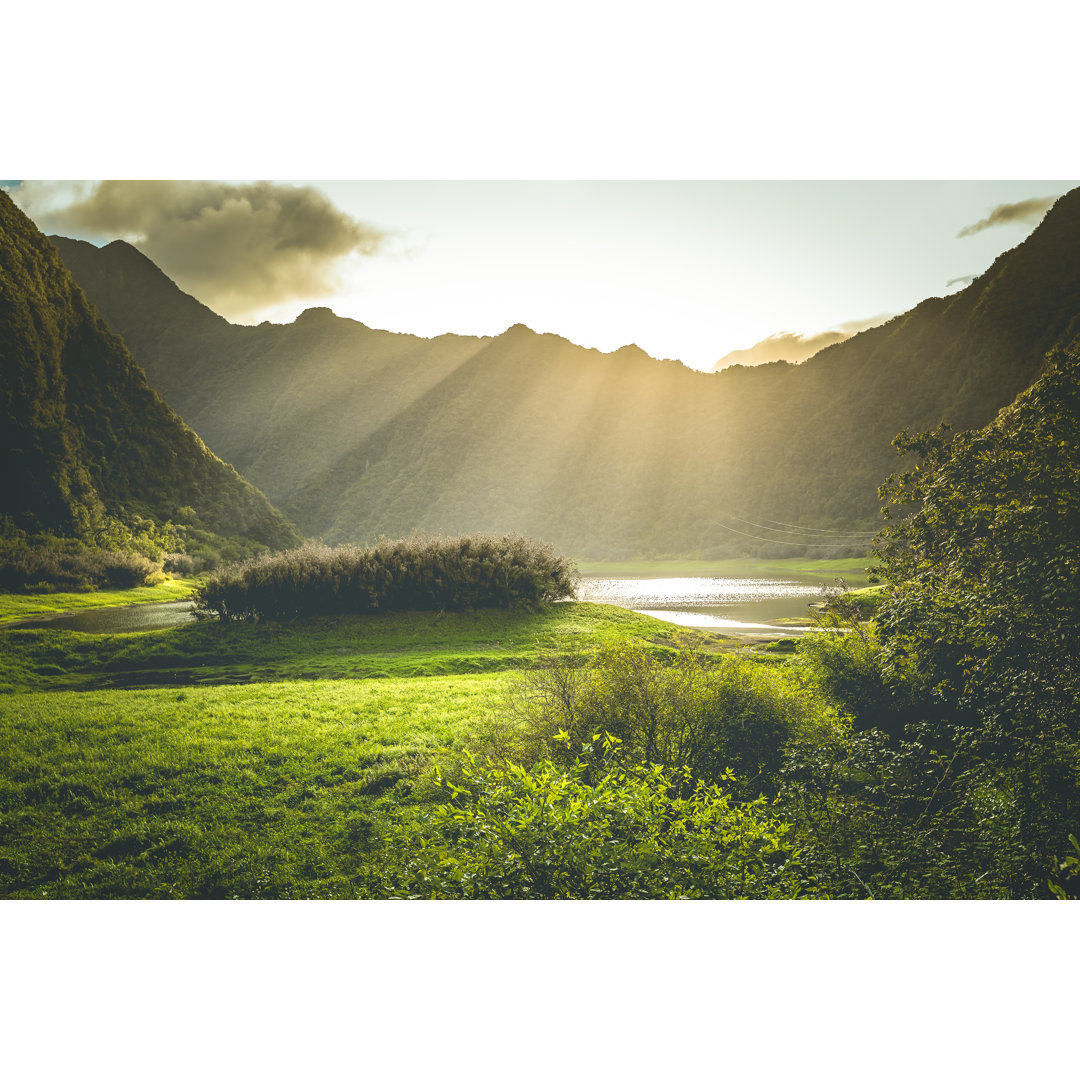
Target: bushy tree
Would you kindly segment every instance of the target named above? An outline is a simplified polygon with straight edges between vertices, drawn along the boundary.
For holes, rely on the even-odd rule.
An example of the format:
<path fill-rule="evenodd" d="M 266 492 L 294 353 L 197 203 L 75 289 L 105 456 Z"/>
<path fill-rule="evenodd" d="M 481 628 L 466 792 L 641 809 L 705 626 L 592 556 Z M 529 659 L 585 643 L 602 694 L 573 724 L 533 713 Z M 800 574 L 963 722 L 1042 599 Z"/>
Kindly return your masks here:
<path fill-rule="evenodd" d="M 1080 352 L 1075 347 L 1050 354 L 1042 376 L 984 429 L 953 434 L 945 430 L 897 439 L 899 449 L 920 455 L 918 465 L 884 485 L 890 513 L 915 511 L 885 531 L 874 545 L 892 592 L 878 614 L 884 676 L 920 683 L 946 719 L 924 735 L 948 743 L 997 770 L 996 786 L 1007 791 L 1016 809 L 1018 838 L 1027 858 L 1014 883 L 1018 893 L 1044 887 L 1055 857 L 1067 851 L 1068 837 L 1080 815 L 1080 525 Z"/>

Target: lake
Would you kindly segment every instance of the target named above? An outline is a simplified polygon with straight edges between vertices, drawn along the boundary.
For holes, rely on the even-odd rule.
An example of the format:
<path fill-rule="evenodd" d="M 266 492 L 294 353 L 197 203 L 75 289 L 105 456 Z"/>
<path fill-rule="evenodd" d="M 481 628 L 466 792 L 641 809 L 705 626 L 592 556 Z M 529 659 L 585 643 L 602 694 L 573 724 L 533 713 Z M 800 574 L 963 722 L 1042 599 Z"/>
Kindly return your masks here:
<path fill-rule="evenodd" d="M 607 577 L 583 575 L 577 598 L 582 600 L 614 604 L 683 626 L 732 635 L 779 638 L 802 634 L 806 628 L 776 625 L 780 620 L 807 619 L 809 605 L 820 600 L 822 587 L 833 581 L 757 577 L 747 578 L 708 576 L 661 577 Z"/>

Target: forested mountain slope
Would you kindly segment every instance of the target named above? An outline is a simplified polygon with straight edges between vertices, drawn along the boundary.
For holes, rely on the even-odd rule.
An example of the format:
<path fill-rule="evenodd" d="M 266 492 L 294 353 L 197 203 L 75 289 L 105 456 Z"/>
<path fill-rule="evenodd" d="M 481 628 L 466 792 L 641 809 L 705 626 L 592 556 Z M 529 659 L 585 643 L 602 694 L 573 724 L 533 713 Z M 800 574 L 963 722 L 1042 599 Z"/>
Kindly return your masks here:
<path fill-rule="evenodd" d="M 20 531 L 94 539 L 111 521 L 130 522 L 137 516 L 161 524 L 173 520 L 225 537 L 240 537 L 276 548 L 298 541 L 298 534 L 260 492 L 212 453 L 151 387 L 121 340 L 112 332 L 71 277 L 57 251 L 5 193 L 0 193 L 0 438 L 4 463 L 0 483 L 0 514 Z"/>
<path fill-rule="evenodd" d="M 898 465 L 890 441 L 902 429 L 981 426 L 1035 379 L 1047 349 L 1077 329 L 1080 315 L 1080 189 L 1061 198 L 1032 235 L 959 294 L 925 301 L 909 312 L 828 348 L 800 365 L 777 363 L 706 374 L 652 359 L 632 345 L 607 355 L 519 325 L 494 338 L 421 338 L 375 330 L 322 309 L 308 310 L 290 325 L 232 326 L 182 293 L 148 260 L 122 241 L 100 248 L 54 237 L 72 272 L 125 340 L 162 394 L 215 450 L 251 477 L 308 532 L 337 540 L 362 540 L 414 530 L 519 530 L 586 556 L 842 553 L 860 546 L 832 533 L 875 531 L 878 525 L 876 488 Z M 793 532 L 783 522 L 822 533 Z"/>

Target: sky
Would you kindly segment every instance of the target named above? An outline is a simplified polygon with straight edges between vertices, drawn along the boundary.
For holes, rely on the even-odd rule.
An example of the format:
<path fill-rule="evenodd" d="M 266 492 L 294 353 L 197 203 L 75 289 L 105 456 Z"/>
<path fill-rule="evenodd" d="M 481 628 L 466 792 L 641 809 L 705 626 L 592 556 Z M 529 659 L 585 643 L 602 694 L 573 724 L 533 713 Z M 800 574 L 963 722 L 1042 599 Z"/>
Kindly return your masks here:
<path fill-rule="evenodd" d="M 909 309 L 925 298 L 957 291 L 1030 233 L 1054 198 L 1075 186 L 1073 181 L 1000 180 L 974 181 L 536 180 L 152 180 L 67 182 L 27 181 L 7 188 L 44 230 L 101 243 L 122 237 L 137 245 L 185 290 L 234 322 L 290 322 L 306 307 L 323 306 L 373 327 L 431 337 L 442 334 L 497 335 L 518 322 L 606 352 L 634 343 L 651 355 L 708 371 L 731 352 L 768 344 L 736 360 L 801 359 L 817 346 Z"/>

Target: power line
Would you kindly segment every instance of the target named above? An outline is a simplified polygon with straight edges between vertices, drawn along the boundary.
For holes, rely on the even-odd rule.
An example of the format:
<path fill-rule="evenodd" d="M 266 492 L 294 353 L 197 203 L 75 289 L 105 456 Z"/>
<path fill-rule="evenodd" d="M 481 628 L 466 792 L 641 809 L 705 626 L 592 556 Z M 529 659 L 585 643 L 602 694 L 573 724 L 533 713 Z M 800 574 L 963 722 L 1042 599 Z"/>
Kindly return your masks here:
<path fill-rule="evenodd" d="M 786 528 L 802 531 L 812 534 L 817 534 L 830 536 L 855 537 L 876 536 L 878 532 L 842 532 L 831 530 L 822 530 L 796 525 L 787 525 Z M 733 515 L 729 515 L 730 518 L 769 531 L 780 532 L 784 530 L 774 529 L 768 526 Z M 785 525 L 781 522 L 774 522 L 774 524 Z"/>
<path fill-rule="evenodd" d="M 806 547 L 815 543 L 812 537 L 801 541 L 786 541 L 767 537 L 763 537 L 738 530 L 709 518 L 710 523 L 731 532 L 754 539 L 763 543 L 783 544 L 785 545 Z M 828 548 L 837 548 L 850 547 L 852 544 L 826 544 L 821 546 Z"/>

